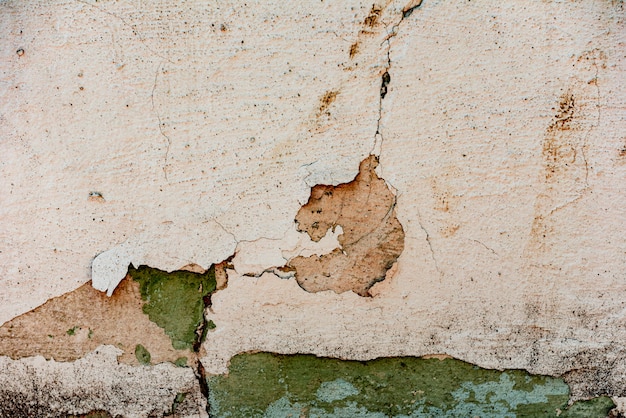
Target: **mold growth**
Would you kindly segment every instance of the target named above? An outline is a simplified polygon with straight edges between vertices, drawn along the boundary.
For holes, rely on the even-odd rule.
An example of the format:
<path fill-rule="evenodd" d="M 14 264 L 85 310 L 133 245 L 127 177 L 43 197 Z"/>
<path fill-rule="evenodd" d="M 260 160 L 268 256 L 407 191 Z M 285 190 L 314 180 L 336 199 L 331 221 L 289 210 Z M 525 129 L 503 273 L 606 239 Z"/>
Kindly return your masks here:
<path fill-rule="evenodd" d="M 534 376 L 520 370 L 499 371 L 483 369 L 455 359 L 417 358 L 412 357 L 388 358 L 362 362 L 320 358 L 310 355 L 277 355 L 265 353 L 239 355 L 231 359 L 228 376 L 213 376 L 208 378 L 210 409 L 213 416 L 238 416 L 259 417 L 308 416 L 325 417 L 348 416 L 374 417 L 425 416 L 454 417 L 458 416 L 503 417 L 580 417 L 605 417 L 614 406 L 610 398 L 602 397 L 568 406 L 570 389 L 562 379 L 543 376 Z"/>
<path fill-rule="evenodd" d="M 396 261 L 404 249 L 404 231 L 395 214 L 396 198 L 385 182 L 374 172 L 379 162 L 376 156 L 370 156 L 360 163 L 359 173 L 353 181 L 335 186 L 325 185 L 317 185 L 312 188 L 309 200 L 299 211 L 295 219 L 298 231 L 307 233 L 313 241 L 319 242 L 331 228 L 333 232 L 340 225 L 344 232 L 337 238 L 341 247 L 323 256 L 297 257 L 289 261 L 288 267 L 294 268 L 297 281 L 302 288 L 310 292 L 330 290 L 340 293 L 351 290 L 362 296 L 370 296 L 368 291 L 376 283 L 385 279 L 386 274 Z"/>
<path fill-rule="evenodd" d="M 208 303 L 210 294 L 216 289 L 215 267 L 213 266 L 204 273 L 198 273 L 186 271 L 177 271 L 170 273 L 157 269 L 145 266 L 137 268 L 129 267 L 129 275 L 140 284 L 141 297 L 145 302 L 142 309 L 154 323 L 161 327 L 170 338 L 175 349 L 192 349 L 197 352 L 207 330 L 204 317 L 204 309 Z"/>

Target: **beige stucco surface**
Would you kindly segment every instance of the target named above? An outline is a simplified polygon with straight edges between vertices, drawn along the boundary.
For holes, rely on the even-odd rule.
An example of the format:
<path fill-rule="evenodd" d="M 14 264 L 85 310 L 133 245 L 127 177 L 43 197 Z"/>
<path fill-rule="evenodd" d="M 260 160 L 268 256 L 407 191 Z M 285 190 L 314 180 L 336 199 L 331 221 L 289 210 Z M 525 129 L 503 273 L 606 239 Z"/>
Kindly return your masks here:
<path fill-rule="evenodd" d="M 535 373 L 569 376 L 576 394 L 587 397 L 592 391 L 626 397 L 626 152 L 625 33 L 623 2 L 609 0 L 577 2 L 427 1 L 403 17 L 404 2 L 383 2 L 372 23 L 372 1 L 260 2 L 145 2 L 139 1 L 7 1 L 0 3 L 0 324 L 94 279 L 95 288 L 111 292 L 133 262 L 172 271 L 194 262 L 205 268 L 235 254 L 227 288 L 214 294 L 208 316 L 217 326 L 204 345 L 206 371 L 223 374 L 232 355 L 253 349 L 360 359 L 400 355 L 446 354 L 489 368 L 523 368 Z M 386 279 L 373 287 L 373 298 L 334 292 L 307 293 L 290 276 L 271 271 L 298 255 L 329 252 L 337 246 L 338 229 L 320 244 L 295 231 L 294 218 L 315 184 L 339 184 L 353 180 L 363 159 L 372 152 L 381 159 L 377 170 L 397 196 L 396 212 L 405 234 L 404 251 Z M 380 97 L 383 73 L 391 76 L 384 99 Z"/>

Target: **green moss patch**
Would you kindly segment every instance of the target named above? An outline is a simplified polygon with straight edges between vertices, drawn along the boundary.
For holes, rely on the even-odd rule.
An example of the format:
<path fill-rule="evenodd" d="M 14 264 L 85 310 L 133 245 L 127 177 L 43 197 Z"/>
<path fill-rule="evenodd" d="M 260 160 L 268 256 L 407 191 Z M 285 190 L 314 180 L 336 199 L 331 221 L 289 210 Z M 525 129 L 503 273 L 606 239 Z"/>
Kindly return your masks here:
<path fill-rule="evenodd" d="M 149 352 L 143 345 L 139 344 L 135 346 L 135 355 L 140 364 L 145 365 L 150 365 L 151 361 L 151 356 Z"/>
<path fill-rule="evenodd" d="M 143 312 L 148 315 L 150 319 L 163 329 L 170 338 L 175 349 L 193 349 L 194 345 L 200 341 L 204 331 L 204 311 L 205 305 L 204 298 L 216 289 L 215 271 L 213 265 L 206 273 L 201 274 L 185 271 L 177 271 L 169 273 L 158 269 L 142 266 L 136 269 L 131 266 L 129 270 L 130 276 L 140 284 L 141 297 L 145 302 L 143 306 Z"/>
<path fill-rule="evenodd" d="M 178 367 L 187 367 L 188 359 L 187 357 L 179 357 L 174 361 L 174 365 L 175 365 Z"/>
<path fill-rule="evenodd" d="M 450 359 L 441 360 L 408 357 L 379 359 L 365 362 L 337 360 L 306 355 L 287 356 L 264 353 L 238 355 L 232 359 L 228 376 L 209 376 L 208 381 L 212 414 L 217 417 L 362 417 L 366 418 L 407 417 L 544 417 L 605 416 L 614 405 L 607 397 L 575 404 L 568 409 L 569 388 L 562 379 L 543 376 L 534 376 L 520 370 L 504 371 L 486 370 L 458 360 Z"/>

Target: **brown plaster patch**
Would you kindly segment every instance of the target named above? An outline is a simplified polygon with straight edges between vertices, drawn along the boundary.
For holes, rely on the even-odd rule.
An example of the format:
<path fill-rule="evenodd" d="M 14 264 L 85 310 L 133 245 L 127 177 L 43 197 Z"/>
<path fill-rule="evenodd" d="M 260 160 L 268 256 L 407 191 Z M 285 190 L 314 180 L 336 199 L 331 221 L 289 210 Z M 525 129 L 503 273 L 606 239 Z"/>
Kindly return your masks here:
<path fill-rule="evenodd" d="M 359 173 L 353 181 L 335 186 L 325 185 L 318 185 L 312 188 L 309 200 L 299 211 L 295 219 L 299 231 L 308 233 L 312 240 L 318 241 L 331 229 L 341 226 L 344 232 L 337 238 L 342 248 L 322 256 L 298 257 L 291 260 L 287 265 L 296 269 L 296 279 L 301 287 L 310 292 L 330 290 L 340 293 L 351 290 L 362 296 L 370 296 L 369 289 L 376 283 L 385 279 L 386 272 L 392 267 L 404 249 L 404 231 L 395 214 L 396 198 L 387 185 L 375 172 L 378 162 L 377 157 L 370 156 L 361 162 Z"/>
<path fill-rule="evenodd" d="M 4 324 L 0 329 L 0 355 L 5 355 L 15 359 L 32 356 L 40 355 L 48 359 L 53 358 L 58 361 L 73 361 L 96 349 L 99 345 L 106 344 L 113 345 L 125 351 L 118 361 L 135 365 L 139 364 L 135 354 L 135 347 L 141 343 L 150 353 L 153 364 L 168 361 L 172 362 L 181 357 L 187 357 L 191 366 L 195 357 L 191 350 L 174 350 L 170 339 L 161 328 L 149 319 L 142 311 L 143 304 L 138 283 L 127 276 L 119 285 L 109 299 L 106 294 L 95 289 L 88 283 L 71 292 L 49 300 L 43 305 Z"/>

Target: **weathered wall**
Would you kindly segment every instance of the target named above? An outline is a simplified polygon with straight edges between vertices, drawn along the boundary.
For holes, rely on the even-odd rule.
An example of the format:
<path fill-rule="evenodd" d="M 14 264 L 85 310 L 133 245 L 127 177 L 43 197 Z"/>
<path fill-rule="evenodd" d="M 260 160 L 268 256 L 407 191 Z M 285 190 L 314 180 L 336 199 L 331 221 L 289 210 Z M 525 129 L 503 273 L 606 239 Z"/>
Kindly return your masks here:
<path fill-rule="evenodd" d="M 225 373 L 230 357 L 245 351 L 312 354 L 348 359 L 445 354 L 488 368 L 515 368 L 566 378 L 575 397 L 626 397 L 626 192 L 626 162 L 624 70 L 624 2 L 611 0 L 579 2 L 425 1 L 258 2 L 0 1 L 0 106 L 0 320 L 3 339 L 16 321 L 40 322 L 33 309 L 88 282 L 111 296 L 132 263 L 172 271 L 188 266 L 200 271 L 222 261 L 229 282 L 205 300 L 206 318 L 216 325 L 197 353 L 208 373 Z M 89 303 L 65 303 L 68 317 L 87 332 L 99 322 L 73 315 Z M 125 357 L 151 331 L 126 339 Z M 20 357 L 10 343 L 3 342 L 3 354 Z M 376 172 L 361 168 L 359 183 L 359 165 L 370 157 Z M 44 345 L 47 357 L 54 357 L 55 342 Z M 300 208 L 320 210 L 304 219 Z M 100 322 L 110 324 L 116 316 L 104 316 Z M 82 354 L 86 345 L 68 351 Z"/>

